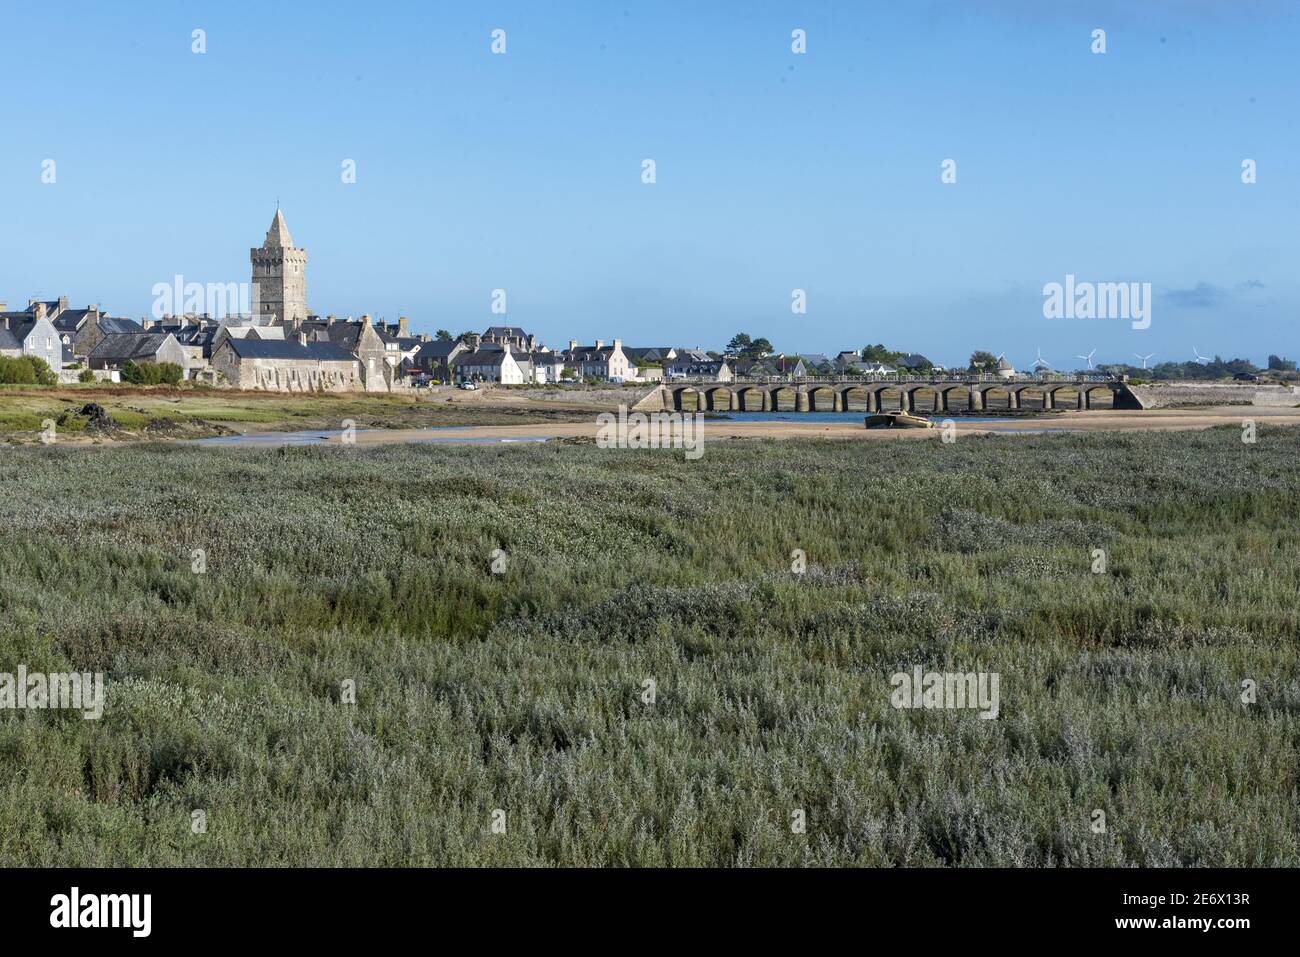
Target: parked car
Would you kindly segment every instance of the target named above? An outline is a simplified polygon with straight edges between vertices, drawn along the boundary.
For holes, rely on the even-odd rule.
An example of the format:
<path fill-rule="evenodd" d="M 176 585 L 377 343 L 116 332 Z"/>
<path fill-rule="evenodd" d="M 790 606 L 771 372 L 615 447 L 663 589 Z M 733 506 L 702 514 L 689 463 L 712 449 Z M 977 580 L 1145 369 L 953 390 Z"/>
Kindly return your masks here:
<path fill-rule="evenodd" d="M 477 386 L 472 381 L 466 381 L 461 383 L 459 387 L 463 390 L 469 390 L 471 391 L 476 390 Z"/>

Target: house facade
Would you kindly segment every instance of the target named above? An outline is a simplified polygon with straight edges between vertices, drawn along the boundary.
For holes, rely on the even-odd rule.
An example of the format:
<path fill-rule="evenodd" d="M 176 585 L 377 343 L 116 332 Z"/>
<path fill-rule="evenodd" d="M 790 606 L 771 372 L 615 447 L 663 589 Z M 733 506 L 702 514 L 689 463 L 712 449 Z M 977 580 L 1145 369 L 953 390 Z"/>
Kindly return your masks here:
<path fill-rule="evenodd" d="M 0 324 L 9 333 L 6 342 L 17 343 L 17 355 L 37 357 L 44 360 L 55 373 L 62 373 L 64 365 L 62 341 L 52 321 L 42 313 L 39 317 L 25 313 L 5 313 L 0 316 Z M 13 352 L 12 344 L 8 351 Z"/>
<path fill-rule="evenodd" d="M 526 356 L 517 357 L 507 349 L 495 347 L 485 347 L 470 351 L 466 351 L 457 355 L 452 363 L 453 377 L 456 382 L 494 382 L 502 384 L 524 384 L 526 380 L 525 367 L 529 364 Z M 523 358 L 523 367 L 519 362 Z"/>
<path fill-rule="evenodd" d="M 328 341 L 310 340 L 302 333 L 289 340 L 262 339 L 248 336 L 226 338 L 212 355 L 212 370 L 231 385 L 239 389 L 285 392 L 338 392 L 362 390 L 364 386 L 360 362 L 344 348 Z"/>
<path fill-rule="evenodd" d="M 621 340 L 615 338 L 610 346 L 606 346 L 602 340 L 597 339 L 594 346 L 579 346 L 576 340 L 570 340 L 569 349 L 562 353 L 566 366 L 573 369 L 578 378 L 590 377 L 606 381 L 623 381 L 632 377 L 633 367 L 623 350 Z"/>

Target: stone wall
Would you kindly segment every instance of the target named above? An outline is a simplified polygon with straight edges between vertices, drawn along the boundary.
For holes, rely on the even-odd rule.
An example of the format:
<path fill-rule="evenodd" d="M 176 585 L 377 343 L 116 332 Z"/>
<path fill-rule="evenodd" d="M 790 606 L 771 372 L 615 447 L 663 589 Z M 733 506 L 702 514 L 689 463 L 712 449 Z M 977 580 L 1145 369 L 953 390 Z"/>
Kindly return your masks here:
<path fill-rule="evenodd" d="M 1195 406 L 1236 405 L 1242 404 L 1295 407 L 1300 404 L 1300 392 L 1290 387 L 1244 382 L 1220 383 L 1200 383 L 1187 382 L 1143 385 L 1130 385 L 1130 389 L 1146 409 Z"/>

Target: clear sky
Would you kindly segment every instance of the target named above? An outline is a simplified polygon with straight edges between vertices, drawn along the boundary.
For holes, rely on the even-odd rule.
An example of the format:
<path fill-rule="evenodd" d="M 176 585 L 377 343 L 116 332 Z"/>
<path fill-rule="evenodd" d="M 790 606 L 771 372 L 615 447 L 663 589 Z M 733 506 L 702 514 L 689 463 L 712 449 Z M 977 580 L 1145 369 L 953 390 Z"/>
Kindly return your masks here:
<path fill-rule="evenodd" d="M 296 243 L 309 249 L 308 300 L 313 312 L 410 317 L 414 329 L 462 331 L 504 321 L 534 331 L 548 344 L 621 337 L 626 344 L 720 347 L 738 330 L 768 337 L 781 351 L 833 352 L 880 341 L 951 364 L 984 347 L 1027 366 L 1037 350 L 1059 367 L 1094 348 L 1099 363 L 1155 352 L 1155 361 L 1205 354 L 1300 357 L 1300 3 L 1204 2 L 610 2 L 68 2 L 1 0 L 0 299 L 13 305 L 39 293 L 138 317 L 148 313 L 157 281 L 249 281 L 248 247 L 261 244 L 278 197 Z M 1081 280 L 1153 284 L 1152 326 L 1139 331 L 1123 320 L 1044 319 L 1042 288 L 1072 273 Z M 490 313 L 492 289 L 506 289 L 508 315 Z M 806 290 L 807 314 L 790 312 L 793 289 Z M 506 54 L 491 53 L 491 31 L 506 30 Z M 1242 184 L 1242 160 L 1257 161 L 1257 183 Z M 791 52 L 793 29 L 806 30 L 807 53 Z M 941 183 L 943 160 L 956 160 L 957 183 Z M 206 30 L 207 53 L 190 52 L 195 28 Z M 1106 30 L 1106 53 L 1091 53 L 1093 29 Z M 642 160 L 655 160 L 657 182 L 642 183 Z M 345 159 L 356 161 L 357 183 L 340 181 Z M 56 160 L 56 183 L 41 183 L 44 160 Z"/>

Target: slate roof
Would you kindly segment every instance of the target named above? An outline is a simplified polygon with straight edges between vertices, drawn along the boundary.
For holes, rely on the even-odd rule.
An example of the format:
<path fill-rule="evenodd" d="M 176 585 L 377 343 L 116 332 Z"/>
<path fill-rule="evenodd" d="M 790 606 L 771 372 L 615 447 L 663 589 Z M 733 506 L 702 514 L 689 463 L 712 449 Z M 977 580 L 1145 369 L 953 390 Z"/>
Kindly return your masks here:
<path fill-rule="evenodd" d="M 16 350 L 21 348 L 21 344 L 7 328 L 0 326 L 0 350 Z"/>
<path fill-rule="evenodd" d="M 141 333 L 109 334 L 102 339 L 89 354 L 88 359 L 115 361 L 125 361 L 154 357 L 168 338 L 169 333 L 143 332 Z"/>
<path fill-rule="evenodd" d="M 226 340 L 239 358 L 258 359 L 274 359 L 297 360 L 310 359 L 320 361 L 355 361 L 355 356 L 335 343 L 310 339 L 305 345 L 293 340 L 264 340 L 245 337 L 247 338 L 230 338 Z"/>
<path fill-rule="evenodd" d="M 74 333 L 88 317 L 94 314 L 90 309 L 66 309 L 53 320 L 54 327 L 61 333 Z"/>
<path fill-rule="evenodd" d="M 417 354 L 417 358 L 428 360 L 445 360 L 458 345 L 462 345 L 459 340 L 432 340 L 423 344 Z"/>
<path fill-rule="evenodd" d="M 498 366 L 503 364 L 506 356 L 510 355 L 517 360 L 528 361 L 526 356 L 512 354 L 500 348 L 482 348 L 473 352 L 467 352 L 457 355 L 453 361 L 454 366 L 470 365 L 475 366 Z"/>
<path fill-rule="evenodd" d="M 921 354 L 909 354 L 899 359 L 897 363 L 901 367 L 910 369 L 927 368 L 933 368 L 933 362 Z"/>
<path fill-rule="evenodd" d="M 145 331 L 139 322 L 126 318 L 105 316 L 101 315 L 99 322 L 99 330 L 107 335 L 120 334 L 141 333 Z"/>
<path fill-rule="evenodd" d="M 29 314 L 17 314 L 22 317 L 16 321 L 14 318 L 10 318 L 8 324 L 8 330 L 16 340 L 20 343 L 24 342 L 35 327 L 38 322 Z"/>

